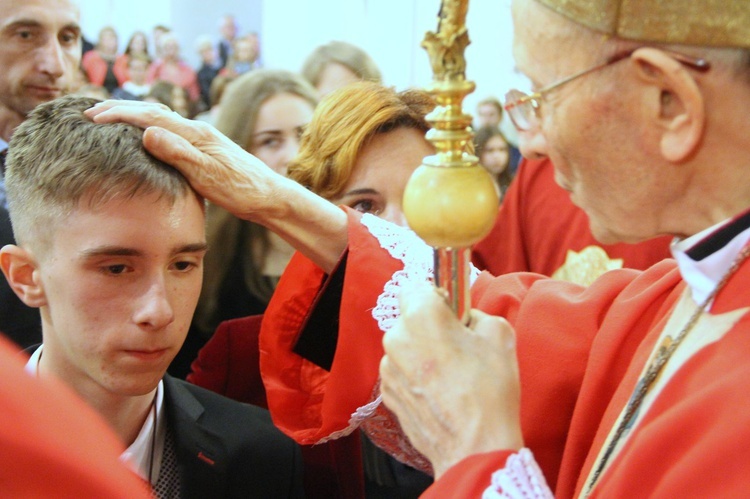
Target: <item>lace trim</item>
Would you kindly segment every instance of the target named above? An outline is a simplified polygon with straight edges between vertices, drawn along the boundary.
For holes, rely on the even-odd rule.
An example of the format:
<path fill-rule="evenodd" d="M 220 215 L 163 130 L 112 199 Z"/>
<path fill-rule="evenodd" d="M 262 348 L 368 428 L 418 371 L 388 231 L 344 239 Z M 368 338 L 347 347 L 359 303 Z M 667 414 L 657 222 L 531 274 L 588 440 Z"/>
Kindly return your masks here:
<path fill-rule="evenodd" d="M 392 258 L 400 260 L 403 264 L 403 269 L 396 272 L 385 285 L 372 312 L 380 330 L 385 334 L 394 324 L 400 315 L 398 296 L 401 290 L 408 285 L 418 283 L 431 283 L 434 279 L 434 253 L 432 248 L 425 243 L 412 230 L 392 224 L 370 214 L 366 214 L 361 217 L 361 223 L 378 241 L 381 247 L 387 251 Z M 375 444 L 397 459 L 432 475 L 430 462 L 413 447 L 401 430 L 394 415 L 380 403 L 379 379 L 368 403 L 360 407 L 352 414 L 347 427 L 321 439 L 318 444 L 352 434 L 355 429 L 364 424 L 363 429 Z M 470 282 L 473 283 L 479 275 L 479 271 L 471 264 Z"/>
<path fill-rule="evenodd" d="M 517 453 L 512 455 L 507 459 L 505 467 L 493 473 L 490 486 L 483 492 L 482 499 L 513 498 L 534 498 L 555 499 L 548 486 L 540 468 L 535 461 L 530 449 L 524 448 Z"/>
<path fill-rule="evenodd" d="M 410 284 L 421 283 L 430 283 L 434 281 L 434 250 L 424 242 L 412 230 L 392 224 L 370 214 L 366 214 L 361 217 L 361 222 L 378 241 L 381 247 L 387 251 L 392 258 L 400 260 L 405 268 L 394 273 L 390 280 L 385 284 L 383 292 L 378 298 L 376 305 L 372 313 L 373 317 L 377 322 L 380 330 L 384 333 L 390 329 L 400 314 L 398 303 L 398 296 L 401 290 Z M 472 285 L 480 273 L 478 269 L 471 265 L 470 281 Z"/>
<path fill-rule="evenodd" d="M 397 460 L 429 475 L 435 476 L 430 461 L 413 446 L 410 441 L 404 434 L 396 417 L 385 405 L 381 404 L 370 418 L 363 422 L 361 428 L 375 445 Z M 374 392 L 379 393 L 379 380 Z"/>
<path fill-rule="evenodd" d="M 352 414 L 347 427 L 341 430 L 334 432 L 327 436 L 320 439 L 316 444 L 319 444 L 338 439 L 349 435 L 375 413 L 382 401 L 380 394 L 368 403 L 360 407 Z"/>

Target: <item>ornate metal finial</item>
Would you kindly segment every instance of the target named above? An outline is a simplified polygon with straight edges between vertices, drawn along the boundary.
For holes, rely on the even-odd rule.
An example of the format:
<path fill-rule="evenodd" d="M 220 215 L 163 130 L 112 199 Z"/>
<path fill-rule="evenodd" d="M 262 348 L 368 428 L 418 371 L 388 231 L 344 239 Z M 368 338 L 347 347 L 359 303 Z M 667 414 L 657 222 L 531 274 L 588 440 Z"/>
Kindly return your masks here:
<path fill-rule="evenodd" d="M 468 6 L 468 1 L 443 1 L 438 16 L 438 33 L 427 31 L 421 46 L 427 50 L 430 60 L 434 78 L 439 80 L 465 78 L 466 62 L 464 56 L 465 49 L 470 43 L 465 23 Z"/>
<path fill-rule="evenodd" d="M 437 33 L 428 32 L 421 45 L 428 50 L 435 80 L 426 88 L 436 100 L 437 106 L 426 118 L 433 128 L 425 136 L 435 145 L 437 153 L 424 159 L 422 164 L 413 174 L 406 188 L 404 198 L 404 211 L 410 226 L 423 239 L 435 248 L 435 277 L 437 285 L 447 291 L 449 303 L 462 321 L 468 322 L 469 301 L 469 266 L 470 246 L 486 235 L 492 227 L 497 211 L 499 200 L 497 189 L 488 172 L 479 165 L 476 157 L 466 152 L 473 135 L 471 128 L 472 117 L 462 111 L 463 98 L 474 90 L 475 84 L 465 79 L 466 62 L 463 53 L 470 42 L 465 23 L 469 0 L 443 0 L 439 11 Z"/>

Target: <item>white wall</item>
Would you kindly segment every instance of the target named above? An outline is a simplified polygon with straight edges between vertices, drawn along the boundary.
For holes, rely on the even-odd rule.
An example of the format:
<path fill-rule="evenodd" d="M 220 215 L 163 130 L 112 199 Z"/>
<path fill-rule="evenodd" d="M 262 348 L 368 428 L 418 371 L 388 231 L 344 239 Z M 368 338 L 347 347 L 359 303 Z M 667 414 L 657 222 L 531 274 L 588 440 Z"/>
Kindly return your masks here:
<path fill-rule="evenodd" d="M 306 55 L 317 45 L 336 39 L 352 42 L 366 49 L 381 68 L 386 83 L 400 89 L 412 86 L 423 86 L 430 82 L 432 77 L 427 55 L 420 45 L 426 31 L 437 29 L 438 0 L 268 0 L 264 3 L 262 32 L 266 65 L 299 69 Z M 510 0 L 471 0 L 467 23 L 472 44 L 467 48 L 467 78 L 477 83 L 477 90 L 466 99 L 466 109 L 473 113 L 476 101 L 490 95 L 502 97 L 507 90 L 522 83 L 514 72 L 511 51 L 512 32 L 509 8 Z"/>
<path fill-rule="evenodd" d="M 261 30 L 261 20 L 262 1 L 256 0 L 77 0 L 81 6 L 81 22 L 84 35 L 92 44 L 96 42 L 100 28 L 107 25 L 114 26 L 119 35 L 120 46 L 122 51 L 133 32 L 139 30 L 144 31 L 150 36 L 153 27 L 161 23 L 172 28 L 180 41 L 183 57 L 192 65 L 198 67 L 199 61 L 194 44 L 195 39 L 201 35 L 219 36 L 218 26 L 220 18 L 226 14 L 233 14 L 237 19 L 241 33 Z M 150 39 L 150 49 L 153 55 L 154 50 L 153 41 Z"/>
<path fill-rule="evenodd" d="M 182 43 L 184 57 L 194 66 L 199 65 L 192 41 L 200 34 L 218 35 L 217 23 L 221 14 L 232 13 L 238 18 L 242 31 L 256 31 L 260 33 L 263 60 L 266 67 L 299 70 L 305 57 L 318 45 L 333 40 L 343 40 L 361 46 L 372 56 L 383 72 L 385 83 L 399 89 L 427 85 L 432 77 L 426 52 L 419 46 L 426 31 L 436 29 L 440 0 L 83 0 L 79 0 L 82 6 L 82 22 L 84 34 L 94 42 L 100 27 L 109 24 L 116 26 L 123 45 L 135 29 L 142 29 L 149 33 L 155 24 L 165 24 L 173 27 Z M 490 95 L 502 97 L 509 88 L 525 84 L 514 72 L 511 51 L 512 32 L 509 8 L 510 0 L 471 0 L 467 22 L 471 43 L 467 50 L 467 78 L 477 83 L 477 90 L 465 100 L 465 110 L 473 114 L 478 100 Z"/>

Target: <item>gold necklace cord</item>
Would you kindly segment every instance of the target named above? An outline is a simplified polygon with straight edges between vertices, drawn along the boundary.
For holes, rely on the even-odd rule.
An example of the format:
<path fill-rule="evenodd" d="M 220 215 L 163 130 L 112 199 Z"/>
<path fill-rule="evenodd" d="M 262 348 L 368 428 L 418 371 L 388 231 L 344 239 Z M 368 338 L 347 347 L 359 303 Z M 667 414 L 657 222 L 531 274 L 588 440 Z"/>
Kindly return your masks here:
<path fill-rule="evenodd" d="M 672 342 L 667 346 L 661 345 L 643 377 L 639 381 L 629 402 L 624 415 L 621 420 L 614 435 L 609 444 L 596 469 L 586 492 L 587 497 L 590 493 L 624 433 L 632 425 L 643 400 L 661 371 L 679 345 L 694 326 L 706 308 L 750 254 L 750 245 L 746 245 L 736 258 L 715 288 L 691 316 L 688 321 Z"/>

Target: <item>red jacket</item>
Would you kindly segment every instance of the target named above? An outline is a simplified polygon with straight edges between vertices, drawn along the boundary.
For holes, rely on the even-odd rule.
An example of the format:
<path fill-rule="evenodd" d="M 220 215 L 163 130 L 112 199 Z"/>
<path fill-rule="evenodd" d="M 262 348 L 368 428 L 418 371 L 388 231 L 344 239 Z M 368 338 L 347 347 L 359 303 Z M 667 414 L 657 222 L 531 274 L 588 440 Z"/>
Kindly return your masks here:
<path fill-rule="evenodd" d="M 107 71 L 107 63 L 96 50 L 87 51 L 82 60 L 81 65 L 86 74 L 89 81 L 93 84 L 99 86 L 103 86 Z M 123 54 L 116 57 L 113 68 L 113 72 L 117 80 L 119 87 L 129 79 L 127 64 L 127 56 Z"/>

